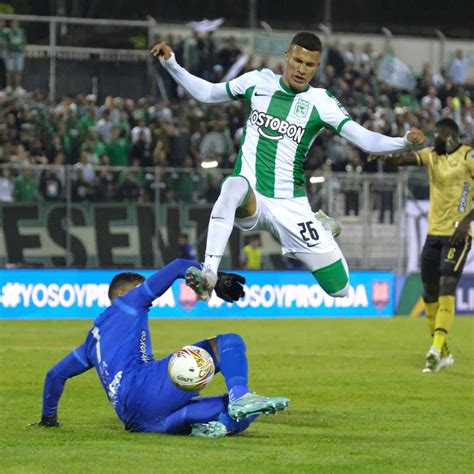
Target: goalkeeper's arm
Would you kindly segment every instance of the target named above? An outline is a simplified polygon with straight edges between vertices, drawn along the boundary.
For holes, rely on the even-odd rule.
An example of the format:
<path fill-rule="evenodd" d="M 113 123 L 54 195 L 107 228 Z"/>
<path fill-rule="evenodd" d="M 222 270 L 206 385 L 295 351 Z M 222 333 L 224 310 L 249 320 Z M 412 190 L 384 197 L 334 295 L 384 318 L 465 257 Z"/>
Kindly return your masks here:
<path fill-rule="evenodd" d="M 57 419 L 57 413 L 59 400 L 63 392 L 66 380 L 82 373 L 90 369 L 92 365 L 89 362 L 87 358 L 84 343 L 65 357 L 47 372 L 44 385 L 43 396 L 43 402 L 42 417 L 38 425 L 45 427 L 56 427 L 60 425 Z"/>

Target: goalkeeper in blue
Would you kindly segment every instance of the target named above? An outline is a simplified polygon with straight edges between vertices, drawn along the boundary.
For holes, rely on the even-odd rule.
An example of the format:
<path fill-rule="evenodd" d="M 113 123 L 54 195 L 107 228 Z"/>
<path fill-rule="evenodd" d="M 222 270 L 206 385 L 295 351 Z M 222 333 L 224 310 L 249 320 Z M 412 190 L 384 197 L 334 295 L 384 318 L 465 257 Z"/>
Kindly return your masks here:
<path fill-rule="evenodd" d="M 153 301 L 164 293 L 176 279 L 183 278 L 191 266 L 201 270 L 200 265 L 192 261 L 177 259 L 145 280 L 141 275 L 128 272 L 118 274 L 110 283 L 109 296 L 112 303 L 95 321 L 84 342 L 47 372 L 44 388 L 42 416 L 39 426 L 58 427 L 58 403 L 68 379 L 95 368 L 109 400 L 126 429 L 133 432 L 151 432 L 171 434 L 187 434 L 193 436 L 215 438 L 243 432 L 258 415 L 273 413 L 283 410 L 289 405 L 289 399 L 281 397 L 264 397 L 250 392 L 248 386 L 248 366 L 244 341 L 238 334 L 224 334 L 192 344 L 206 350 L 213 357 L 216 372 L 221 371 L 229 391 L 225 395 L 209 397 L 198 397 L 199 393 L 182 391 L 173 384 L 168 374 L 168 363 L 172 354 L 162 360 L 153 360 L 148 321 L 148 313 Z M 243 286 L 244 280 L 240 275 L 220 273 L 215 290 L 217 295 L 228 302 L 236 301 L 244 295 Z"/>

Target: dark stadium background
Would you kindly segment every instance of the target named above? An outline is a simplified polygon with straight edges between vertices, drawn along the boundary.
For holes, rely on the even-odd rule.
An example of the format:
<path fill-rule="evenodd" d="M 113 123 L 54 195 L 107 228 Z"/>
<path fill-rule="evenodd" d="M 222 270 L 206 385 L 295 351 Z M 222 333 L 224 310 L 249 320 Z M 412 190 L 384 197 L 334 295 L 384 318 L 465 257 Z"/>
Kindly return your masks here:
<path fill-rule="evenodd" d="M 395 34 L 422 36 L 434 36 L 434 29 L 440 29 L 447 36 L 453 38 L 474 38 L 473 20 L 474 16 L 474 1 L 463 0 L 450 3 L 433 1 L 369 0 L 338 0 L 328 1 L 300 0 L 294 4 L 299 8 L 288 8 L 289 2 L 285 0 L 259 0 L 255 1 L 257 21 L 267 21 L 273 28 L 306 29 L 316 28 L 319 23 L 323 22 L 327 23 L 327 8 L 329 4 L 332 27 L 333 31 L 350 31 L 356 33 L 380 33 L 380 27 L 385 26 Z M 169 1 L 157 0 L 55 0 L 44 1 L 15 0 L 3 3 L 14 6 L 16 14 L 53 15 L 98 18 L 135 19 L 144 19 L 149 14 L 158 21 L 182 23 L 183 21 L 198 20 L 204 17 L 208 18 L 225 17 L 225 25 L 243 27 L 248 26 L 251 0 L 207 0 L 203 2 L 192 0 Z M 449 16 L 445 13 L 449 7 Z"/>

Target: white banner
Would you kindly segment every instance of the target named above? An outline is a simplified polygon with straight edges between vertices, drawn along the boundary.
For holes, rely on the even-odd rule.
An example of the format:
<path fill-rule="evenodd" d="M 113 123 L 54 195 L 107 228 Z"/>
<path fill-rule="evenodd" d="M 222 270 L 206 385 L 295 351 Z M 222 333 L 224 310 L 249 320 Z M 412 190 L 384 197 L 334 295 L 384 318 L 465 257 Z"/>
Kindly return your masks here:
<path fill-rule="evenodd" d="M 224 22 L 224 18 L 220 18 L 212 20 L 205 19 L 201 21 L 187 23 L 187 26 L 191 27 L 194 30 L 199 33 L 206 33 L 212 31 L 214 31 L 221 26 Z"/>
<path fill-rule="evenodd" d="M 385 55 L 382 60 L 378 68 L 377 75 L 378 79 L 396 88 L 410 91 L 414 90 L 416 85 L 416 79 L 415 75 L 409 66 L 394 56 L 390 55 Z"/>
<path fill-rule="evenodd" d="M 226 75 L 222 78 L 221 82 L 227 82 L 233 79 L 238 76 L 240 72 L 244 67 L 247 64 L 249 57 L 247 54 L 244 54 L 240 56 L 239 57 L 235 63 L 230 67 Z"/>
<path fill-rule="evenodd" d="M 405 210 L 407 221 L 407 238 L 408 252 L 407 273 L 420 272 L 420 258 L 422 249 L 426 238 L 428 225 L 428 219 L 429 201 L 425 200 L 411 200 L 407 202 Z M 464 273 L 474 273 L 474 252 L 470 251 L 463 272 Z"/>

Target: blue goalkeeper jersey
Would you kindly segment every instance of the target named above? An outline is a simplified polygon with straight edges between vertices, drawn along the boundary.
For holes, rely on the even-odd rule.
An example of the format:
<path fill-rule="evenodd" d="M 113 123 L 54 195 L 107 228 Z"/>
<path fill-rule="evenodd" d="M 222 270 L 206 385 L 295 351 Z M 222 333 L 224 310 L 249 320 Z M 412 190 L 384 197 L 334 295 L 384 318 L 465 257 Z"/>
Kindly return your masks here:
<path fill-rule="evenodd" d="M 177 259 L 154 274 L 138 287 L 132 289 L 125 295 L 116 299 L 95 321 L 84 342 L 48 371 L 46 378 L 43 397 L 43 416 L 54 416 L 57 412 L 57 406 L 66 380 L 91 368 L 95 368 L 109 400 L 128 429 L 140 431 L 150 422 L 156 421 L 160 416 L 173 410 L 173 405 L 182 403 L 180 396 L 189 397 L 190 395 L 180 391 L 173 392 L 172 397 L 163 395 L 170 391 L 167 373 L 167 364 L 169 357 L 156 362 L 153 357 L 148 322 L 148 313 L 153 301 L 164 293 L 177 278 L 183 278 L 186 270 L 191 266 L 200 267 L 197 263 L 181 259 Z"/>

